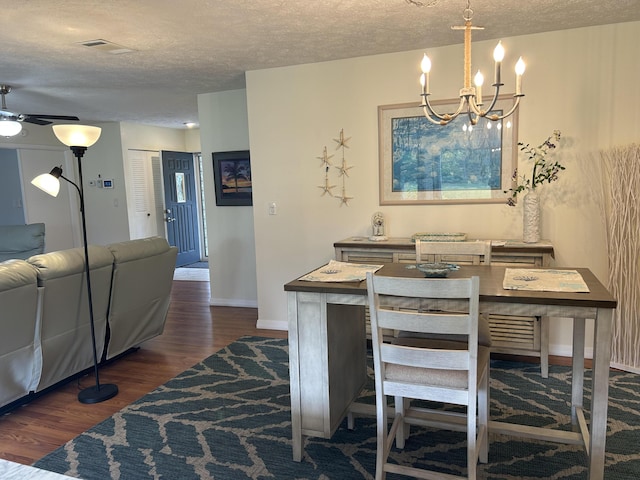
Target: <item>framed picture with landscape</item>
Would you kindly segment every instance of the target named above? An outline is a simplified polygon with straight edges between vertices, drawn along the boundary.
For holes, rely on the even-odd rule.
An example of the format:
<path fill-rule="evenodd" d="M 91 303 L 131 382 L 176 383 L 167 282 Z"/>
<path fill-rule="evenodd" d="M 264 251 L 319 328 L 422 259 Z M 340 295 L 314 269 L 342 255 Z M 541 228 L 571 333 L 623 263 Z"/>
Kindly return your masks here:
<path fill-rule="evenodd" d="M 251 175 L 250 154 L 248 150 L 242 151 L 213 152 L 214 177 L 216 200 L 216 205 L 221 206 L 252 206 L 252 184 Z"/>
<path fill-rule="evenodd" d="M 490 121 L 482 117 L 475 126 L 471 124 L 468 114 L 462 113 L 446 126 L 434 124 L 426 119 L 418 103 L 407 104 L 383 105 L 378 107 L 380 205 L 440 204 L 495 203 L 506 202 L 509 195 L 503 192 L 514 185 L 513 177 L 517 162 L 517 112 L 501 121 Z M 493 110 L 498 116 L 510 110 L 514 102 L 513 95 L 505 95 L 500 97 Z M 457 111 L 460 99 L 431 102 L 438 113 Z"/>

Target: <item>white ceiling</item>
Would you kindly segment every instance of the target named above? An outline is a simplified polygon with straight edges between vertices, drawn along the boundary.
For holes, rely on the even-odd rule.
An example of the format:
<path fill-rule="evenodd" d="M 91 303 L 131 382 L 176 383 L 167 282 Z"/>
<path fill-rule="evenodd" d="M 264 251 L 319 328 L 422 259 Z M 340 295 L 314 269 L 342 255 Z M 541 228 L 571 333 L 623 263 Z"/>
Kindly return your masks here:
<path fill-rule="evenodd" d="M 0 24 L 0 84 L 12 85 L 14 89 L 7 97 L 8 110 L 17 113 L 76 115 L 84 122 L 121 121 L 180 128 L 188 121 L 197 121 L 197 94 L 244 88 L 244 71 L 462 43 L 462 32 L 450 30 L 451 25 L 461 25 L 465 0 L 41 0 L 7 0 L 3 2 Z M 587 26 L 640 20 L 640 0 L 474 0 L 471 5 L 474 10 L 473 24 L 486 27 L 484 31 L 474 31 L 474 40 L 488 39 Z M 135 50 L 131 53 L 116 55 L 85 47 L 80 42 L 101 39 Z"/>

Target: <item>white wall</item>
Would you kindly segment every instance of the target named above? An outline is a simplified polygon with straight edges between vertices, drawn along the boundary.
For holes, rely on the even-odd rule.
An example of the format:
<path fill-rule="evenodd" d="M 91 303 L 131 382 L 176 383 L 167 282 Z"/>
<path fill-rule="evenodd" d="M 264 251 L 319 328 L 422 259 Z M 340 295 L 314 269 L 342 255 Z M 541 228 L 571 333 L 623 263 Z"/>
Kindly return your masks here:
<path fill-rule="evenodd" d="M 419 101 L 418 76 L 422 50 L 315 64 L 247 72 L 247 99 L 254 188 L 254 218 L 259 318 L 259 326 L 286 326 L 286 298 L 282 285 L 333 258 L 333 242 L 352 235 L 370 235 L 370 216 L 380 209 L 385 215 L 390 236 L 408 236 L 419 231 L 463 231 L 471 238 L 522 238 L 521 207 L 511 208 L 504 205 L 466 205 L 378 206 L 377 105 Z M 538 145 L 555 129 L 561 129 L 567 143 L 557 154 L 567 168 L 557 183 L 543 187 L 542 235 L 555 243 L 556 265 L 590 268 L 606 285 L 607 261 L 604 232 L 593 190 L 599 187 L 588 173 L 599 150 L 635 142 L 640 125 L 640 94 L 635 85 L 640 77 L 640 64 L 631 60 L 637 56 L 636 40 L 640 32 L 640 23 L 634 22 L 502 39 L 507 52 L 505 72 L 521 54 L 528 63 L 523 85 L 525 96 L 520 107 L 519 140 Z M 351 139 L 346 158 L 353 165 L 346 192 L 355 198 L 342 208 L 337 200 L 319 196 L 323 177 L 318 158 L 325 144 L 331 151 L 341 128 Z M 462 45 L 429 49 L 433 61 L 432 90 L 434 99 L 455 98 L 462 83 Z M 551 353 L 569 356 L 571 339 L 569 322 L 554 321 L 551 328 Z M 492 73 L 491 54 L 496 41 L 473 43 L 475 66 Z M 505 94 L 514 90 L 512 75 L 504 73 Z M 277 202 L 278 215 L 268 216 L 267 203 Z"/>
<path fill-rule="evenodd" d="M 188 129 L 184 131 L 186 151 L 195 153 L 201 151 L 200 130 L 199 128 L 195 128 L 191 129 Z"/>
<path fill-rule="evenodd" d="M 0 169 L 2 169 L 2 175 L 0 175 L 0 205 L 3 207 L 0 210 L 0 225 L 17 225 L 25 223 L 25 214 L 23 206 L 22 189 L 20 179 L 20 167 L 17 149 L 2 148 L 0 145 Z"/>
<path fill-rule="evenodd" d="M 198 95 L 199 120 L 201 133 L 201 140 L 208 235 L 210 276 L 211 284 L 211 305 L 256 307 L 257 301 L 255 243 L 253 225 L 253 208 L 246 206 L 216 206 L 214 184 L 212 153 L 223 151 L 248 150 L 249 146 L 249 138 L 245 90 L 237 90 L 224 92 Z M 252 154 L 252 170 L 255 163 Z"/>

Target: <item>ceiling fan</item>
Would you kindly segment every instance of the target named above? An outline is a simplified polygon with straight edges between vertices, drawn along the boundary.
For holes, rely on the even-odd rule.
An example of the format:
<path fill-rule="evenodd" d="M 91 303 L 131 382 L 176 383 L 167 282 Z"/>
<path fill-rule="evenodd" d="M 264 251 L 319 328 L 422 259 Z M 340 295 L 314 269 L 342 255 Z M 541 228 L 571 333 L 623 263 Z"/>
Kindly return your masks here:
<path fill-rule="evenodd" d="M 15 113 L 7 110 L 5 98 L 6 95 L 11 92 L 12 88 L 11 86 L 2 84 L 0 87 L 1 105 L 0 116 L 0 120 L 18 122 L 24 122 L 39 125 L 48 125 L 52 123 L 56 120 L 73 121 L 77 121 L 80 119 L 75 116 L 38 114 L 29 114 Z"/>

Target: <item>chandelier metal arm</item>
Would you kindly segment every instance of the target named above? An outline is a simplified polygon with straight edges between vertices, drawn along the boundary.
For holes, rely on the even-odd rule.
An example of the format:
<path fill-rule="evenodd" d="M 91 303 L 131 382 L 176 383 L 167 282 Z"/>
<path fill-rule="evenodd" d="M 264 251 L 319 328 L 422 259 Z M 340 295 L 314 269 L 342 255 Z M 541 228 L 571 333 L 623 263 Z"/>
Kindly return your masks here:
<path fill-rule="evenodd" d="M 435 124 L 442 125 L 446 125 L 456 118 L 462 111 L 464 107 L 465 102 L 465 98 L 462 94 L 460 97 L 460 102 L 458 108 L 455 113 L 449 114 L 438 114 L 433 108 L 429 101 L 429 94 L 424 92 L 423 91 L 422 98 L 423 96 L 423 101 L 421 105 L 423 109 L 426 118 L 431 122 Z"/>
<path fill-rule="evenodd" d="M 514 113 L 518 107 L 519 106 L 520 98 L 524 96 L 525 95 L 519 94 L 521 95 L 514 95 L 515 101 L 513 107 L 506 113 L 502 115 L 488 115 L 485 117 L 492 121 L 496 121 L 501 120 L 508 117 Z"/>

